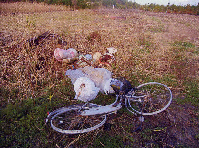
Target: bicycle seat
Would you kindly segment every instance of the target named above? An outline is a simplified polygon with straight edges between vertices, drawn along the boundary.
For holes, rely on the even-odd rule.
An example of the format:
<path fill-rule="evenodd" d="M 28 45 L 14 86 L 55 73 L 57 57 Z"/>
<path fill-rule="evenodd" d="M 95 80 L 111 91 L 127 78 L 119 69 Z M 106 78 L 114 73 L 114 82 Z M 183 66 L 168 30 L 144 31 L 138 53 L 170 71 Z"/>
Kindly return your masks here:
<path fill-rule="evenodd" d="M 131 91 L 133 87 L 132 87 L 131 83 L 124 78 L 122 77 L 120 77 L 116 79 L 112 79 L 110 83 L 111 87 L 112 87 L 116 94 L 121 94 L 119 93 L 124 92 L 124 94 L 126 94 L 130 91 Z"/>

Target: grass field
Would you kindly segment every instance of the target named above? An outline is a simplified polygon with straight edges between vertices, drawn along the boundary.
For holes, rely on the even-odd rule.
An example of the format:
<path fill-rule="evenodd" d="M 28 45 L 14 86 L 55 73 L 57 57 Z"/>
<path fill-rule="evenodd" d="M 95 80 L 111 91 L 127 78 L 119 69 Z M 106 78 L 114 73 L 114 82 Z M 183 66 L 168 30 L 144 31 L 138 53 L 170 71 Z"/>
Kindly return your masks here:
<path fill-rule="evenodd" d="M 1 103 L 0 110 L 0 147 L 197 147 L 199 140 L 199 39 L 199 17 L 192 15 L 156 13 L 137 10 L 106 9 L 102 8 L 94 10 L 87 10 L 70 11 L 67 7 L 32 3 L 1 3 L 0 8 L 1 13 L 0 17 L 1 21 L 0 40 L 0 54 L 1 58 L 0 71 L 0 99 Z M 69 136 L 58 133 L 52 130 L 49 125 L 43 124 L 48 112 L 61 107 L 76 103 L 73 99 L 74 96 L 73 87 L 70 81 L 64 74 L 66 70 L 71 68 L 72 64 L 65 64 L 57 61 L 53 56 L 54 49 L 61 46 L 66 49 L 73 48 L 84 54 L 88 53 L 92 54 L 97 51 L 104 53 L 108 47 L 113 47 L 119 50 L 115 56 L 115 61 L 112 65 L 111 71 L 115 77 L 122 76 L 131 81 L 132 85 L 136 86 L 144 82 L 155 81 L 168 85 L 171 89 L 174 96 L 172 104 L 167 110 L 160 114 L 145 118 L 143 125 L 143 129 L 139 131 L 134 130 L 141 124 L 137 121 L 137 117 L 129 113 L 124 109 L 119 111 L 117 115 L 112 115 L 106 124 L 109 128 L 104 127 L 92 132 L 85 134 Z M 48 32 L 55 35 L 39 40 L 39 44 L 33 44 L 31 41 L 46 32 Z M 111 98 L 100 93 L 97 99 L 101 102 L 106 102 Z M 66 46 L 58 44 L 60 38 L 68 43 Z"/>

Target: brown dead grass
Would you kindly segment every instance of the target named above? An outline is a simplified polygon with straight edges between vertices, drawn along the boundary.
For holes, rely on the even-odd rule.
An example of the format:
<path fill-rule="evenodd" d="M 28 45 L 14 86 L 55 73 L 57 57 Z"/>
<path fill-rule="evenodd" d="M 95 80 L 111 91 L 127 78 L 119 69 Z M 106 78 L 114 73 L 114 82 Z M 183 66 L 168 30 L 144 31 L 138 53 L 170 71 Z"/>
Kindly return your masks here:
<path fill-rule="evenodd" d="M 40 12 L 31 14 L 21 13 L 14 15 L 8 13 L 8 15 L 1 15 L 1 66 L 3 70 L 1 75 L 6 75 L 6 77 L 13 77 L 11 82 L 7 78 L 3 84 L 16 85 L 22 90 L 27 88 L 31 89 L 32 78 L 45 80 L 46 75 L 34 70 L 34 66 L 39 63 L 38 58 L 44 57 L 47 68 L 44 72 L 49 73 L 50 77 L 57 77 L 48 71 L 54 71 L 54 73 L 63 73 L 62 69 L 66 69 L 69 67 L 58 62 L 53 59 L 53 52 L 57 44 L 57 38 L 52 38 L 46 41 L 42 45 L 32 48 L 27 45 L 27 40 L 38 36 L 47 31 L 54 34 L 58 35 L 66 40 L 68 44 L 65 48 L 74 48 L 83 53 L 88 53 L 92 54 L 97 51 L 104 53 L 108 47 L 114 47 L 118 49 L 116 56 L 116 62 L 113 66 L 113 73 L 117 76 L 124 76 L 130 79 L 132 75 L 136 76 L 136 80 L 142 83 L 150 78 L 152 80 L 163 79 L 165 75 L 175 75 L 178 82 L 181 82 L 185 75 L 190 77 L 194 77 L 198 81 L 198 72 L 186 72 L 189 71 L 197 71 L 198 67 L 198 55 L 193 53 L 198 49 L 199 35 L 198 26 L 199 20 L 197 16 L 182 15 L 147 13 L 135 10 L 110 10 L 106 9 L 92 10 L 66 11 L 54 11 L 57 10 L 64 10 L 62 6 L 49 6 L 45 4 L 41 4 L 33 3 L 33 11 Z M 15 11 L 19 12 L 29 10 L 29 4 L 25 3 L 15 3 L 7 4 L 3 4 L 8 7 L 6 10 L 2 9 L 2 12 L 14 12 L 11 9 L 19 8 Z M 178 51 L 173 46 L 175 41 L 187 42 L 196 46 L 185 51 Z M 52 7 L 53 12 L 47 12 L 40 8 Z M 179 67 L 186 65 L 179 74 Z M 96 39 L 91 36 L 95 34 Z M 34 7 L 39 9 L 34 11 Z M 181 62 L 183 58 L 185 63 Z M 15 7 L 19 5 L 21 7 Z"/>
<path fill-rule="evenodd" d="M 17 2 L 13 3 L 0 3 L 0 9 L 1 15 L 11 14 L 14 15 L 20 13 L 35 13 L 46 12 L 59 11 L 63 11 L 68 10 L 70 9 L 65 6 L 61 5 L 49 5 L 45 3 L 37 3 L 35 2 L 31 3 L 25 2 L 27 3 L 21 2 Z"/>

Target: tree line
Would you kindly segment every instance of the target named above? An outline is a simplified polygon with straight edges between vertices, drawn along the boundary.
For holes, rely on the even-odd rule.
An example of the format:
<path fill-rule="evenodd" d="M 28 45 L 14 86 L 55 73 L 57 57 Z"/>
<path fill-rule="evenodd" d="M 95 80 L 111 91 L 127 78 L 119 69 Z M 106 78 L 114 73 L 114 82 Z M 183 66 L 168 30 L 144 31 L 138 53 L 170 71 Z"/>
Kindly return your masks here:
<path fill-rule="evenodd" d="M 0 0 L 0 2 L 15 2 L 19 1 L 32 2 L 43 2 L 49 4 L 56 4 L 69 6 L 74 9 L 84 9 L 88 8 L 91 9 L 101 7 L 108 7 L 122 9 L 140 9 L 145 11 L 162 12 L 170 13 L 185 14 L 199 15 L 199 2 L 197 6 L 196 6 L 188 4 L 185 6 L 170 5 L 169 2 L 167 6 L 155 4 L 152 3 L 147 5 L 141 5 L 135 2 L 130 1 L 126 0 Z"/>

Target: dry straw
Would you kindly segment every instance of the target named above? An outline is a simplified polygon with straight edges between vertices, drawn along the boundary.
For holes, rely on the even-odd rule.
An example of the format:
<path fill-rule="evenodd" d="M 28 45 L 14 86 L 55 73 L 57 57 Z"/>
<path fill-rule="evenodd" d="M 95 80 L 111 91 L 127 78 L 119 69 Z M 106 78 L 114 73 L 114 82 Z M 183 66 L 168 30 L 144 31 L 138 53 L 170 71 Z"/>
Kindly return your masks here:
<path fill-rule="evenodd" d="M 113 47 L 117 49 L 116 60 L 112 66 L 114 75 L 119 76 L 123 76 L 132 81 L 132 77 L 141 83 L 147 79 L 146 78 L 163 80 L 165 76 L 173 75 L 175 80 L 180 83 L 185 78 L 179 76 L 186 74 L 190 77 L 194 76 L 198 80 L 198 72 L 192 72 L 189 66 L 194 65 L 191 67 L 197 69 L 198 65 L 197 61 L 198 57 L 196 50 L 198 45 L 199 27 L 198 29 L 199 19 L 195 16 L 186 16 L 180 17 L 170 14 L 166 14 L 146 13 L 142 11 L 132 10 L 115 10 L 106 9 L 69 11 L 65 6 L 57 6 L 34 3 L 30 5 L 29 3 L 16 3 L 6 4 L 1 4 L 1 13 L 0 20 L 1 30 L 0 34 L 1 38 L 1 85 L 6 91 L 13 92 L 8 97 L 14 101 L 32 97 L 36 97 L 45 94 L 45 90 L 59 85 L 61 81 L 65 80 L 64 72 L 72 66 L 63 64 L 54 59 L 53 54 L 54 49 L 58 46 L 58 41 L 59 37 L 67 41 L 68 45 L 62 48 L 73 48 L 83 53 L 88 53 L 92 54 L 97 51 L 104 53 L 108 47 Z M 36 38 L 43 33 L 47 31 L 58 36 L 52 36 L 41 40 L 39 44 L 30 46 L 29 39 Z M 195 46 L 188 47 L 184 50 L 175 49 L 174 41 L 179 41 L 189 43 Z M 176 66 L 185 65 L 181 69 Z M 184 65 L 180 60 L 185 60 Z M 96 34 L 94 37 L 93 32 Z"/>

